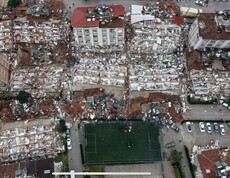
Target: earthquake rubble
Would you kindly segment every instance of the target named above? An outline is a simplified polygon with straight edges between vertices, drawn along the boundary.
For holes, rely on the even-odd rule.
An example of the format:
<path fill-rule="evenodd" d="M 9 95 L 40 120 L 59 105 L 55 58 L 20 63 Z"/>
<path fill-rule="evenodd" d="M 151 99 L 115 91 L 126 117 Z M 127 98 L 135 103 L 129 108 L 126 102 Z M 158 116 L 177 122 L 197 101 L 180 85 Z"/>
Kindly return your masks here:
<path fill-rule="evenodd" d="M 201 55 L 200 52 L 194 52 L 189 54 L 188 63 L 187 61 L 189 72 L 188 89 L 188 93 L 194 95 L 193 97 L 200 99 L 209 98 L 209 100 L 214 99 L 212 98 L 217 98 L 221 95 L 227 97 L 229 94 L 230 85 L 229 84 L 229 62 L 230 60 L 228 51 L 218 50 L 214 50 L 206 49 L 206 51 L 203 51 Z"/>
<path fill-rule="evenodd" d="M 4 21 L 0 22 L 0 51 L 10 51 L 8 50 L 12 49 L 13 40 L 12 37 L 12 32 L 11 28 L 12 22 L 10 21 Z"/>
<path fill-rule="evenodd" d="M 221 147 L 219 144 L 219 140 L 212 140 L 209 145 L 204 146 L 206 147 L 202 147 L 195 145 L 193 148 L 191 155 L 191 162 L 197 166 L 197 170 L 195 173 L 197 177 L 212 178 L 221 177 L 225 177 L 229 176 L 230 172 L 230 161 L 229 156 L 230 152 L 229 148 L 225 147 Z"/>
<path fill-rule="evenodd" d="M 133 9 L 131 13 L 131 16 L 135 23 L 132 24 L 133 38 L 130 42 L 130 52 L 129 57 L 131 62 L 130 69 L 130 90 L 176 90 L 180 89 L 180 76 L 183 75 L 182 71 L 184 70 L 185 60 L 183 54 L 184 49 L 182 35 L 182 30 L 180 26 L 172 24 L 170 20 L 166 20 L 162 18 L 162 21 L 158 16 L 160 15 L 159 10 L 154 9 L 140 6 L 132 6 Z M 147 8 L 149 16 L 152 18 L 148 19 L 143 18 L 139 23 L 138 19 L 135 21 L 136 15 L 138 12 L 142 16 L 146 17 L 146 14 L 143 14 L 143 9 Z"/>
<path fill-rule="evenodd" d="M 195 95 L 200 96 L 209 96 L 214 98 L 221 93 L 222 95 L 227 96 L 229 95 L 230 87 L 229 82 L 230 84 L 230 78 L 229 80 L 230 73 L 226 71 L 225 72 L 211 71 L 202 71 L 192 70 L 190 73 L 190 77 L 192 81 L 192 90 L 193 90 Z"/>
<path fill-rule="evenodd" d="M 1 158 L 0 156 L 1 162 L 5 163 L 20 160 L 37 157 L 51 156 L 55 156 L 58 153 L 62 152 L 64 149 L 62 143 L 58 140 L 59 136 L 55 133 L 55 125 L 51 124 L 52 125 L 43 125 L 24 128 L 16 128 L 9 130 L 5 130 L 0 132 L 0 142 Z"/>
<path fill-rule="evenodd" d="M 19 69 L 12 71 L 11 78 L 11 91 L 16 92 L 20 92 L 18 91 L 24 90 L 28 92 L 33 96 L 39 98 L 39 97 L 43 97 L 50 94 L 52 95 L 56 95 L 61 92 L 61 91 L 66 89 L 67 85 L 65 85 L 66 83 L 66 78 L 68 78 L 66 73 L 64 73 L 64 68 L 53 65 L 48 65 L 50 66 L 42 67 L 44 68 L 38 67 L 23 69 Z"/>
<path fill-rule="evenodd" d="M 109 85 L 114 86 L 123 87 L 125 82 L 125 78 L 127 75 L 127 68 L 125 64 L 125 56 L 117 55 L 116 54 L 116 53 L 112 54 L 96 55 L 96 56 L 92 53 L 88 53 L 89 55 L 84 56 L 80 57 L 79 62 L 76 66 L 71 69 L 73 78 L 73 85 L 78 85 L 78 83 L 87 84 L 94 84 Z"/>

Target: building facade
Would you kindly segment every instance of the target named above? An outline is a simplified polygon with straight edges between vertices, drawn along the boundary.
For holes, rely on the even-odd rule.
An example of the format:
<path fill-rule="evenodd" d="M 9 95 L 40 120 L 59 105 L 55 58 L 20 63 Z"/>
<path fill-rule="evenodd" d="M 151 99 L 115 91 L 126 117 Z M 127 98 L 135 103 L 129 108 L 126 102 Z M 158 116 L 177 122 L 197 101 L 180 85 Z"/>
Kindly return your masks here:
<path fill-rule="evenodd" d="M 226 48 L 230 48 L 230 19 L 228 14 L 224 14 L 228 12 L 224 12 L 223 14 L 219 14 L 205 13 L 199 15 L 198 17 L 191 26 L 188 39 L 189 39 L 189 46 L 193 49 L 199 49 L 201 50 L 207 47 L 212 48 L 216 48 L 221 49 Z"/>
<path fill-rule="evenodd" d="M 72 24 L 74 32 L 75 40 L 77 45 L 90 46 L 88 47 L 97 46 L 112 46 L 114 45 L 123 46 L 124 42 L 124 8 L 122 5 L 102 6 L 92 7 L 80 7 L 75 9 L 72 18 Z"/>
<path fill-rule="evenodd" d="M 0 91 L 6 90 L 9 85 L 9 71 L 10 65 L 7 55 L 3 53 L 0 53 Z"/>

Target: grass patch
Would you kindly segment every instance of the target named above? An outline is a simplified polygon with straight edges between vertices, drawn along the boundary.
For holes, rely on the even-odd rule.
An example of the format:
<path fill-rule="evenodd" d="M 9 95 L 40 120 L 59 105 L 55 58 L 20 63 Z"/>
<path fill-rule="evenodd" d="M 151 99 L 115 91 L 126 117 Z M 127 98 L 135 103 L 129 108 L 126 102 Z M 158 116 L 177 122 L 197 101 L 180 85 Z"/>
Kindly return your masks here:
<path fill-rule="evenodd" d="M 66 153 L 61 153 L 57 155 L 54 159 L 55 162 L 63 162 L 63 172 L 69 172 L 70 170 L 69 169 L 68 158 L 68 154 Z"/>
<path fill-rule="evenodd" d="M 104 172 L 104 166 L 102 165 L 91 165 L 87 166 L 87 167 L 90 173 L 91 172 Z"/>
<path fill-rule="evenodd" d="M 174 167 L 175 174 L 176 178 L 182 178 L 182 176 L 179 168 L 178 167 Z"/>
<path fill-rule="evenodd" d="M 90 165 L 86 167 L 86 170 L 89 172 L 104 172 L 104 166 L 102 165 Z M 97 177 L 99 178 L 104 178 L 104 175 L 100 175 L 100 176 Z"/>

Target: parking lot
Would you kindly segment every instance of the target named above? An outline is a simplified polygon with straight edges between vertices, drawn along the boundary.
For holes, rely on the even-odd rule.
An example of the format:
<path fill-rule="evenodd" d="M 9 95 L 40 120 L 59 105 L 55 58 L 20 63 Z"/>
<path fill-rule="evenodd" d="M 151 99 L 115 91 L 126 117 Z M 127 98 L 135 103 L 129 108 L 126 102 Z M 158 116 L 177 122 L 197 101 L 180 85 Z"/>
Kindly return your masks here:
<path fill-rule="evenodd" d="M 213 123 L 210 123 L 212 128 L 212 132 L 211 134 L 207 133 L 206 121 L 205 123 L 204 121 L 205 127 L 205 132 L 202 133 L 200 130 L 199 126 L 199 122 L 196 122 L 191 124 L 192 130 L 192 132 L 188 132 L 187 128 L 185 123 L 182 125 L 181 130 L 182 137 L 184 141 L 185 144 L 190 148 L 194 147 L 193 146 L 193 145 L 204 146 L 209 145 L 211 141 L 215 142 L 217 140 L 219 141 L 219 145 L 224 146 L 230 146 L 230 141 L 229 137 L 230 131 L 230 127 L 226 124 L 228 123 L 218 123 L 218 125 L 223 124 L 225 129 L 225 135 L 221 135 L 220 132 L 216 133 L 213 128 Z"/>

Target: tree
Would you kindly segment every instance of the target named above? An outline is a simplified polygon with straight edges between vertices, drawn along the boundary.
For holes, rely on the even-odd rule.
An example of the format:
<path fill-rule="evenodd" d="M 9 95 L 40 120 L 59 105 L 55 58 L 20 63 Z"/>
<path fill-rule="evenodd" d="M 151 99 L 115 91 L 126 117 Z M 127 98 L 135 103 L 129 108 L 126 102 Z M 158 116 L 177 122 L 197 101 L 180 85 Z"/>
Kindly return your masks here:
<path fill-rule="evenodd" d="M 57 124 L 56 130 L 61 133 L 65 133 L 67 129 L 65 120 L 61 119 L 63 120 L 60 120 L 58 126 Z"/>
<path fill-rule="evenodd" d="M 20 91 L 18 95 L 17 94 L 16 98 L 19 102 L 23 104 L 23 103 L 27 103 L 31 97 L 32 96 L 28 93 L 24 91 Z"/>
<path fill-rule="evenodd" d="M 177 150 L 173 150 L 171 153 L 171 157 L 172 163 L 173 166 L 177 166 L 177 167 L 181 165 L 182 153 L 183 152 L 178 152 Z"/>
<path fill-rule="evenodd" d="M 22 2 L 21 0 L 9 0 L 7 4 L 8 7 L 14 8 L 20 5 Z"/>

